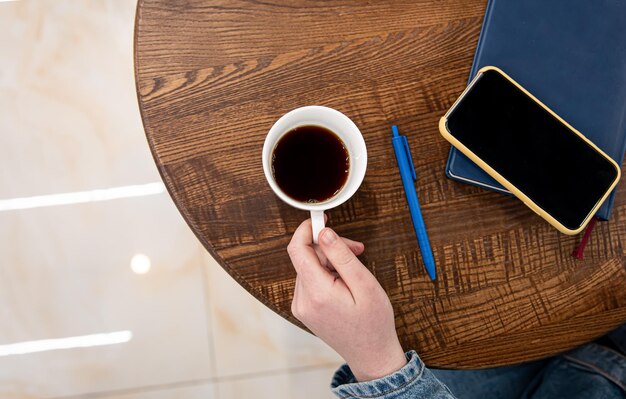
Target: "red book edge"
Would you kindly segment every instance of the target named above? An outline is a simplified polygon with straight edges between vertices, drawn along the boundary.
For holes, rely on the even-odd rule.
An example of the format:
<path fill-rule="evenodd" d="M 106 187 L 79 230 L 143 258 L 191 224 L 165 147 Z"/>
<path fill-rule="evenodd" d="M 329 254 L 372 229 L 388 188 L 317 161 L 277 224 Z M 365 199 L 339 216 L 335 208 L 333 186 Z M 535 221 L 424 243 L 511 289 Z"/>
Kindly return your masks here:
<path fill-rule="evenodd" d="M 572 256 L 577 259 L 581 260 L 583 259 L 584 251 L 590 236 L 596 224 L 599 219 L 595 216 L 589 223 L 585 231 L 581 241 L 574 251 L 573 250 Z"/>

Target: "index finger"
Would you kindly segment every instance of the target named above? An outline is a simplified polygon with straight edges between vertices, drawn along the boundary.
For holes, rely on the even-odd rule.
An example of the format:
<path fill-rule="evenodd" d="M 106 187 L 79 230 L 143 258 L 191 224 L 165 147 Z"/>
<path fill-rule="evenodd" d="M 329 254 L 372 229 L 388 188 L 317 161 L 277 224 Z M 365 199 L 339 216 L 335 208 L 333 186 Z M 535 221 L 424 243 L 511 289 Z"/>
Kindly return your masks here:
<path fill-rule="evenodd" d="M 313 242 L 311 220 L 307 219 L 297 228 L 287 248 L 288 254 L 297 273 L 305 283 L 332 283 L 334 279 L 326 268 L 322 266 L 318 257 L 313 247 Z"/>
<path fill-rule="evenodd" d="M 365 267 L 346 243 L 330 228 L 324 228 L 320 234 L 320 248 L 336 271 L 337 271 L 345 283 L 353 294 L 353 298 L 356 298 L 355 293 L 370 291 L 374 285 L 379 283 L 369 270 Z"/>

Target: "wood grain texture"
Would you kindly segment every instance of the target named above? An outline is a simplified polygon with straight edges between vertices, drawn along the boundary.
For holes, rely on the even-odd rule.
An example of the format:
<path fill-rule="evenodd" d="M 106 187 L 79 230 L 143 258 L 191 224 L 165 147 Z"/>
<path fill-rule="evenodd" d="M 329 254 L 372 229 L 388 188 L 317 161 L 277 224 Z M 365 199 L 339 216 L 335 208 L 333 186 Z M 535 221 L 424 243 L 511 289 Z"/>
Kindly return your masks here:
<path fill-rule="evenodd" d="M 361 258 L 387 291 L 395 308 L 398 333 L 405 348 L 415 348 L 429 366 L 464 368 L 488 367 L 544 357 L 593 339 L 626 320 L 626 184 L 619 185 L 612 221 L 598 224 L 582 262 L 570 257 L 579 238 L 562 235 L 515 199 L 449 180 L 443 174 L 449 146 L 439 135 L 436 122 L 465 87 L 487 1 L 428 0 L 378 1 L 195 1 L 143 0 L 138 3 L 135 39 L 135 63 L 138 97 L 147 138 L 162 177 L 179 210 L 202 243 L 244 288 L 285 318 L 300 326 L 290 313 L 295 274 L 285 250 L 292 233 L 307 214 L 285 205 L 273 194 L 265 180 L 260 160 L 264 137 L 275 120 L 294 107 L 316 104 L 336 108 L 350 117 L 361 129 L 368 147 L 369 165 L 363 185 L 351 200 L 329 213 L 329 224 L 341 234 L 364 242 L 367 250 Z M 398 124 L 408 137 L 416 167 L 419 195 L 440 278 L 433 284 L 424 272 L 390 141 L 390 124 Z"/>

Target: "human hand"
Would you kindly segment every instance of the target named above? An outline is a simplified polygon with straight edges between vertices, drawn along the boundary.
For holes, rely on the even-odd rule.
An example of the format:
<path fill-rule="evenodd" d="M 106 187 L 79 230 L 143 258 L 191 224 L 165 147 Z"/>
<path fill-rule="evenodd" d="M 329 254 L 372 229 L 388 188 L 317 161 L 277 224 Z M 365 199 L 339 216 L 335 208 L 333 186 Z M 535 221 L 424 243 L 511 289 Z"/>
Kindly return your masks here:
<path fill-rule="evenodd" d="M 287 249 L 297 273 L 295 290 L 291 308 L 293 315 L 344 358 L 358 381 L 368 381 L 386 376 L 402 368 L 407 362 L 395 329 L 393 309 L 386 293 L 372 274 L 357 258 L 365 250 L 362 243 L 340 237 L 330 228 L 323 229 L 319 236 L 319 246 L 313 244 L 311 222 L 309 218 L 301 224 L 295 232 Z"/>

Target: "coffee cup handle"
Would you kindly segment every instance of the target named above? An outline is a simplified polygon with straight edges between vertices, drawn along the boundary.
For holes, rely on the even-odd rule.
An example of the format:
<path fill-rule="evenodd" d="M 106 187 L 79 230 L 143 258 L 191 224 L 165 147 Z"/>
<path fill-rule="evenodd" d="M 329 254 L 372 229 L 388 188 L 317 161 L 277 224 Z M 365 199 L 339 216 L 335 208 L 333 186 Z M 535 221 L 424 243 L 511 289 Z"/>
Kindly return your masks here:
<path fill-rule="evenodd" d="M 312 229 L 313 236 L 313 240 L 314 244 L 318 244 L 318 237 L 321 231 L 325 226 L 325 222 L 324 211 L 311 211 Z"/>

